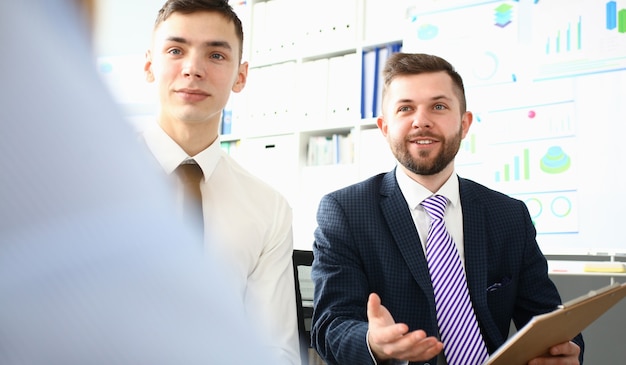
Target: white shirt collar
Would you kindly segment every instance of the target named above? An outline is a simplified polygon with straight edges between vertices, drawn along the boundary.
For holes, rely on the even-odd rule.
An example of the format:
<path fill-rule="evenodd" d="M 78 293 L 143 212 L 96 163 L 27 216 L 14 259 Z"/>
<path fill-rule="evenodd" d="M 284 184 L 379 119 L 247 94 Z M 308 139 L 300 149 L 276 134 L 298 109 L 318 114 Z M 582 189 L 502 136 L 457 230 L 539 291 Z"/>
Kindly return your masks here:
<path fill-rule="evenodd" d="M 206 182 L 215 169 L 220 159 L 225 153 L 220 147 L 220 142 L 219 137 L 207 148 L 194 156 L 188 156 L 186 152 L 156 123 L 144 129 L 143 136 L 149 149 L 167 174 L 171 174 L 182 162 L 188 159 L 194 159 L 201 168 L 205 178 Z"/>
<path fill-rule="evenodd" d="M 410 209 L 415 209 L 425 199 L 434 195 L 442 195 L 446 197 L 452 206 L 456 207 L 460 206 L 460 198 L 458 176 L 454 171 L 449 178 L 438 191 L 433 194 L 425 187 L 409 177 L 399 165 L 395 172 L 396 178 L 401 191 L 405 198 Z"/>

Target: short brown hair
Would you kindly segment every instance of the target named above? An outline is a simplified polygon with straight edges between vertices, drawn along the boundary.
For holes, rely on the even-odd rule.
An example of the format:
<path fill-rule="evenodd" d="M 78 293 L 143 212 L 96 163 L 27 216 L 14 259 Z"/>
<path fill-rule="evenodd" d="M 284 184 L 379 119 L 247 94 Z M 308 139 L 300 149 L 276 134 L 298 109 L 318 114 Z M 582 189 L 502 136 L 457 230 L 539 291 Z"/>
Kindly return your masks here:
<path fill-rule="evenodd" d="M 239 41 L 239 58 L 241 62 L 243 50 L 243 36 L 244 38 L 242 23 L 240 19 L 228 2 L 228 0 L 167 0 L 158 13 L 154 26 L 155 29 L 170 16 L 175 13 L 189 14 L 202 11 L 215 12 L 222 14 L 224 18 L 232 22 L 235 27 L 235 31 Z"/>
<path fill-rule="evenodd" d="M 466 99 L 463 81 L 461 76 L 449 62 L 442 58 L 434 55 L 417 53 L 395 53 L 387 60 L 383 72 L 384 81 L 383 90 L 383 98 L 385 97 L 386 91 L 389 85 L 396 76 L 403 75 L 412 75 L 424 73 L 445 72 L 451 77 L 459 100 L 461 113 L 466 112 Z"/>

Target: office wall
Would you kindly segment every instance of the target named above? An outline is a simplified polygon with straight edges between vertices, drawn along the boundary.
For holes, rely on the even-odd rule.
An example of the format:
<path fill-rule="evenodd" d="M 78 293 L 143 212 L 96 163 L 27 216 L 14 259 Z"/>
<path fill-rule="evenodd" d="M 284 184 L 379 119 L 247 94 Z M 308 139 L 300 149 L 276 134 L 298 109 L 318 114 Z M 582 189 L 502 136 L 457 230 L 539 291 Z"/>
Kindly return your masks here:
<path fill-rule="evenodd" d="M 94 43 L 97 56 L 116 56 L 141 53 L 148 49 L 153 24 L 158 12 L 165 0 L 96 0 L 96 11 Z"/>
<path fill-rule="evenodd" d="M 143 70 L 146 51 L 150 45 L 152 31 L 155 19 L 165 0 L 96 0 L 96 10 L 94 38 L 94 51 L 97 62 L 98 72 L 131 123 L 139 130 L 148 123 L 154 122 L 154 117 L 157 107 L 157 97 L 154 85 L 146 82 Z"/>
<path fill-rule="evenodd" d="M 583 332 L 586 347 L 584 364 L 623 364 L 626 360 L 626 347 L 623 340 L 623 332 L 626 327 L 626 302 L 622 301 L 605 313 L 598 319 L 587 327 Z M 586 294 L 590 291 L 598 289 L 610 284 L 612 279 L 608 276 L 576 275 L 550 275 L 557 286 L 564 302 Z M 623 282 L 623 277 L 614 278 Z"/>

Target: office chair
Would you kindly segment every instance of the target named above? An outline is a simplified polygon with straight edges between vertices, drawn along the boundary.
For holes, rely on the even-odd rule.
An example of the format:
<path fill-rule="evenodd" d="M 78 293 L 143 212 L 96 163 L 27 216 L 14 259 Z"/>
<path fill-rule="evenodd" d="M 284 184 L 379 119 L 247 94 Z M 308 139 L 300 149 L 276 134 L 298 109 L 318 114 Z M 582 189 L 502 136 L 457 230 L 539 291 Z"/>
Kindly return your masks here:
<path fill-rule="evenodd" d="M 311 346 L 310 334 L 311 328 L 311 321 L 313 313 L 313 283 L 311 279 L 311 267 L 313 260 L 313 252 L 306 250 L 294 250 L 292 258 L 293 260 L 293 267 L 295 279 L 295 289 L 297 308 L 301 359 L 303 365 L 321 365 L 325 364 L 321 358 Z"/>

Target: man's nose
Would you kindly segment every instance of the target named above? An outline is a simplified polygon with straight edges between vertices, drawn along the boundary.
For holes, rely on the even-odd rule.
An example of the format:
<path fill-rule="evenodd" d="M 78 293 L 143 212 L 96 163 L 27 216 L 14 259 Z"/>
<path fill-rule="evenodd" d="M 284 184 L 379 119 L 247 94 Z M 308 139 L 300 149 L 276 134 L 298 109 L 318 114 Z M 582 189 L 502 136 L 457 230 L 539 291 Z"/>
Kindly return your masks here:
<path fill-rule="evenodd" d="M 196 56 L 190 55 L 185 61 L 182 70 L 183 76 L 187 77 L 200 78 L 204 78 L 204 72 L 200 60 Z"/>
<path fill-rule="evenodd" d="M 412 124 L 413 128 L 428 128 L 432 126 L 432 122 L 430 118 L 428 113 L 424 110 L 422 109 L 418 109 L 415 113 Z"/>

